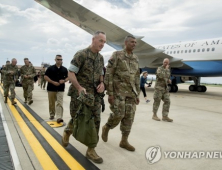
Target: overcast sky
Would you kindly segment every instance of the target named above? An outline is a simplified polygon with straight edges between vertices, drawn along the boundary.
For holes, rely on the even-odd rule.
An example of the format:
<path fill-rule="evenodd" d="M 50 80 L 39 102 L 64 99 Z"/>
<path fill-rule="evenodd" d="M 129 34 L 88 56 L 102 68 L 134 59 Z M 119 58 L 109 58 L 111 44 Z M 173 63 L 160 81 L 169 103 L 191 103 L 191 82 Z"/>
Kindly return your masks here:
<path fill-rule="evenodd" d="M 183 41 L 222 37 L 222 0 L 135 0 L 77 0 L 77 2 L 87 8 L 131 33 L 134 35 L 145 36 L 143 40 L 151 45 L 155 45 Z M 19 66 L 23 64 L 23 58 L 28 57 L 35 66 L 40 66 L 43 61 L 54 65 L 54 58 L 56 54 L 62 54 L 64 61 L 64 66 L 68 66 L 75 52 L 90 45 L 91 41 L 91 37 L 88 33 L 39 4 L 33 0 L 23 0 L 22 2 L 17 0 L 0 0 L 0 65 L 3 65 L 7 59 L 17 58 Z M 106 44 L 101 53 L 107 55 L 115 50 Z M 222 81 L 222 77 L 217 79 L 210 79 L 210 81 Z"/>

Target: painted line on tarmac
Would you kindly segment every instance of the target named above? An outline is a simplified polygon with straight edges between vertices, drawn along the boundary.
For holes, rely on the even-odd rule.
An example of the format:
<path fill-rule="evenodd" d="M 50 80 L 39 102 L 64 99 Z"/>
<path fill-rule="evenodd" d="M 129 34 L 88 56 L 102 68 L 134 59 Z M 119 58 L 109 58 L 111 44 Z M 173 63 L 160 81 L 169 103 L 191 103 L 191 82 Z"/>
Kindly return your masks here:
<path fill-rule="evenodd" d="M 45 129 L 46 130 L 57 140 L 57 142 L 61 144 L 61 139 L 62 139 L 61 135 L 50 126 L 35 112 L 26 104 L 17 96 L 16 97 L 19 102 L 20 100 L 20 102 L 27 111 L 40 123 Z M 97 167 L 90 161 L 78 151 L 75 147 L 70 144 L 66 147 L 66 149 L 70 155 L 86 169 L 94 170 L 98 170 L 99 168 Z M 71 135 L 70 137 L 72 137 Z"/>
<path fill-rule="evenodd" d="M 32 149 L 40 163 L 44 170 L 45 169 L 57 169 L 56 165 L 54 163 L 49 156 L 42 146 L 38 140 L 29 128 L 26 123 L 20 115 L 14 106 L 9 101 L 8 105 L 18 124 L 23 133 Z"/>
<path fill-rule="evenodd" d="M 40 143 L 41 149 L 46 151 L 48 153 L 41 154 L 37 157 L 38 151 L 35 151 L 35 149 L 39 150 L 39 148 L 37 147 L 33 147 L 31 146 L 39 161 L 43 168 L 46 169 L 67 169 L 84 170 L 82 169 L 98 170 L 99 168 L 97 167 L 84 156 L 74 147 L 70 144 L 67 148 L 67 150 L 63 147 L 61 145 L 61 141 L 62 137 L 31 109 L 28 105 L 24 104 L 22 100 L 17 96 L 16 95 L 17 100 L 16 98 L 17 105 L 13 106 L 14 105 L 8 104 L 8 105 L 10 109 L 17 121 L 20 126 L 30 145 L 31 145 L 30 140 L 27 139 L 31 137 L 30 136 L 26 136 L 25 133 L 27 133 L 25 130 L 26 129 L 29 129 L 28 134 L 32 132 L 32 136 L 36 138 L 36 140 L 40 141 Z M 52 166 L 48 167 L 44 167 L 44 163 L 48 164 L 51 161 L 45 161 L 45 157 L 44 160 L 41 160 L 42 156 L 40 155 L 44 155 L 46 154 L 50 158 L 54 165 L 54 168 Z M 21 121 L 22 122 L 26 125 L 26 128 L 22 129 Z"/>
<path fill-rule="evenodd" d="M 0 112 L 1 116 L 4 129 L 6 134 L 6 138 L 8 143 L 9 148 L 12 158 L 13 161 L 12 162 L 14 166 L 15 170 L 22 170 L 21 166 L 16 150 L 11 136 L 7 123 L 5 119 L 4 114 L 2 110 L 2 106 L 0 102 Z"/>
<path fill-rule="evenodd" d="M 10 100 L 8 100 L 7 104 L 17 122 L 25 137 L 36 156 L 40 163 L 44 170 L 45 169 L 50 169 L 55 170 L 53 169 L 58 169 L 51 159 L 47 153 L 43 148 L 37 139 L 32 132 L 28 127 L 26 123 L 20 115 L 14 106 L 15 105 L 12 105 Z M 3 95 L 3 90 L 1 87 L 1 91 Z"/>
<path fill-rule="evenodd" d="M 17 105 L 21 110 L 27 118 L 44 138 L 50 145 L 54 150 L 61 158 L 67 165 L 69 168 L 79 170 L 84 170 L 84 168 L 68 153 L 66 149 L 64 149 L 58 141 L 54 139 L 52 135 L 34 118 L 25 108 L 17 99 Z"/>
<path fill-rule="evenodd" d="M 54 162 L 65 165 L 61 162 L 62 160 L 67 164 L 69 168 L 66 166 L 59 169 L 68 169 L 83 170 L 85 169 L 66 151 L 41 125 L 23 106 L 17 99 L 14 100 L 18 103 L 15 106 L 11 104 L 11 100 L 8 100 L 8 106 L 14 116 L 22 131 L 30 145 L 32 149 L 40 163 L 43 168 L 44 169 L 48 170 L 49 169 L 55 170 L 60 168 L 58 168 Z M 62 159 L 61 161 L 56 160 L 58 161 L 53 161 L 46 151 L 48 151 L 46 147 L 45 150 L 38 138 L 39 135 L 36 136 L 34 135 L 38 133 L 33 133 L 34 128 L 31 128 L 31 126 L 28 126 L 29 121 L 33 125 L 40 134 L 41 135 L 45 138 L 48 143 L 56 152 Z M 25 116 L 27 117 L 26 122 L 25 120 Z"/>
<path fill-rule="evenodd" d="M 20 115 L 26 123 L 28 127 L 32 132 L 34 135 L 38 140 L 51 159 L 54 164 L 56 165 L 57 169 L 70 169 L 67 165 L 62 159 L 55 151 L 52 147 L 51 144 L 50 142 L 49 144 L 40 132 L 42 131 L 42 128 L 38 129 L 32 124 L 37 121 L 35 120 L 29 120 L 25 113 L 19 107 L 19 106 L 14 105 Z M 45 157 L 41 158 L 44 159 L 44 158 Z M 38 149 L 37 147 L 36 149 Z"/>

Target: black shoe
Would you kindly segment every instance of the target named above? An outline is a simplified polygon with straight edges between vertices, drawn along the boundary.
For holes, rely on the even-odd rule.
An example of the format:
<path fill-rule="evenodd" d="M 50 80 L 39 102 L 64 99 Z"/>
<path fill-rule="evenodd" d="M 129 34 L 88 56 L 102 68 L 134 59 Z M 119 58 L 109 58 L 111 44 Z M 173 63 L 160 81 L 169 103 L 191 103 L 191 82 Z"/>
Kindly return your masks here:
<path fill-rule="evenodd" d="M 50 116 L 50 118 L 48 119 L 53 120 L 54 118 L 54 116 Z"/>
<path fill-rule="evenodd" d="M 57 121 L 57 123 L 59 123 L 63 122 L 63 119 L 62 118 L 58 118 Z"/>
<path fill-rule="evenodd" d="M 32 98 L 29 102 L 28 100 L 28 105 L 31 105 L 33 102 Z"/>

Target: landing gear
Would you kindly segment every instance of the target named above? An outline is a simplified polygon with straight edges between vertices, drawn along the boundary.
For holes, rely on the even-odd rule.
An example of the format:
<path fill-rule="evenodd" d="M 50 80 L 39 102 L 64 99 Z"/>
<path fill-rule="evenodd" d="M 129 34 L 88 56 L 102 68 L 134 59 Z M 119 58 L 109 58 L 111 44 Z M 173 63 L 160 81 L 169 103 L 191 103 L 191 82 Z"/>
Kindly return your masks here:
<path fill-rule="evenodd" d="M 204 86 L 200 85 L 200 77 L 188 77 L 187 81 L 190 80 L 188 81 L 192 80 L 194 81 L 194 85 L 190 85 L 189 88 L 190 91 L 204 92 L 208 91 L 207 90 L 206 86 Z M 177 83 L 183 83 L 185 82 L 181 80 L 181 77 L 175 77 L 171 76 L 171 80 L 172 84 L 168 84 L 169 92 L 174 92 L 174 93 L 178 91 L 178 88 Z"/>
<path fill-rule="evenodd" d="M 207 89 L 206 86 L 198 86 L 197 89 L 198 92 L 206 92 Z"/>
<path fill-rule="evenodd" d="M 190 85 L 189 88 L 190 92 L 191 91 L 206 92 L 207 90 L 206 86 L 204 86 L 200 85 L 200 77 L 195 77 L 193 78 L 195 85 Z"/>
<path fill-rule="evenodd" d="M 171 80 L 172 84 L 168 84 L 169 92 L 174 92 L 175 94 L 178 90 L 177 82 L 176 77 L 172 78 L 171 76 Z"/>
<path fill-rule="evenodd" d="M 169 89 L 169 92 L 177 92 L 178 90 L 178 86 L 173 84 L 172 85 L 168 85 Z"/>
<path fill-rule="evenodd" d="M 201 86 L 190 85 L 189 88 L 190 91 L 195 91 L 202 92 L 206 92 L 207 90 L 206 86 L 203 86 L 199 85 Z"/>
<path fill-rule="evenodd" d="M 190 91 L 197 91 L 197 86 L 193 85 L 190 85 L 189 88 Z"/>

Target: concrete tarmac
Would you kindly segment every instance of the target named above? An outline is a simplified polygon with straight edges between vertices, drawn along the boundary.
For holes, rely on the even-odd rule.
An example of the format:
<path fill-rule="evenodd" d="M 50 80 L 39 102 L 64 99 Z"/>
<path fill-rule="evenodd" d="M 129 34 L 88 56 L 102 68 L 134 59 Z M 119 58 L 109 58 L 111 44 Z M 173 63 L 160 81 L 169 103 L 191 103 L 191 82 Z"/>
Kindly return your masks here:
<path fill-rule="evenodd" d="M 190 92 L 188 89 L 189 85 L 181 84 L 177 93 L 171 93 L 171 104 L 169 117 L 173 119 L 173 123 L 152 120 L 153 88 L 154 84 L 151 88 L 146 88 L 147 96 L 152 102 L 146 103 L 142 93 L 140 95 L 140 103 L 137 108 L 133 125 L 128 142 L 136 148 L 135 152 L 128 151 L 119 147 L 119 143 L 121 138 L 121 134 L 119 126 L 109 131 L 109 135 L 108 142 L 103 142 L 101 138 L 96 149 L 97 154 L 103 158 L 104 162 L 101 164 L 95 164 L 99 169 L 106 170 L 145 170 L 149 169 L 162 170 L 186 170 L 188 169 L 203 170 L 213 169 L 211 170 L 221 169 L 222 165 L 222 126 L 221 122 L 222 116 L 222 87 L 211 87 L 207 86 L 207 92 L 203 93 L 197 92 Z M 2 96 L 0 100 L 3 107 L 3 111 L 20 161 L 22 169 L 26 170 L 37 169 L 42 169 L 42 168 L 15 120 L 3 102 Z M 43 90 L 35 84 L 33 95 L 34 103 L 30 106 L 44 121 L 49 121 L 48 100 L 47 90 Z M 70 120 L 69 107 L 70 97 L 66 95 L 70 84 L 66 83 L 66 90 L 64 94 L 64 113 L 63 118 L 66 124 Z M 105 97 L 106 109 L 101 115 L 100 137 L 102 126 L 107 122 L 110 112 L 107 96 Z M 85 155 L 87 147 L 76 141 L 71 135 L 70 140 L 70 144 L 74 146 L 81 153 Z M 23 91 L 21 87 L 16 87 L 16 94 L 23 100 Z M 146 152 L 152 146 L 161 148 L 161 152 Z M 54 128 L 62 137 L 64 127 Z M 162 118 L 161 114 L 163 102 L 158 110 L 158 118 Z M 159 158 L 161 159 L 158 162 L 152 163 Z"/>

